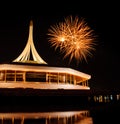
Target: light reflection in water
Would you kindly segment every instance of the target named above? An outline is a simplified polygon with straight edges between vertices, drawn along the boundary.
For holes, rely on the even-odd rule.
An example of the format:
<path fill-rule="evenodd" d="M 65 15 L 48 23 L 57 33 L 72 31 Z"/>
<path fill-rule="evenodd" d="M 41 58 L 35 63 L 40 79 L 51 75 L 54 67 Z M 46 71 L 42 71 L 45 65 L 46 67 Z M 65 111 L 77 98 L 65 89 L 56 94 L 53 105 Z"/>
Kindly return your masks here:
<path fill-rule="evenodd" d="M 18 113 L 0 113 L 0 124 L 93 124 L 92 117 L 91 119 L 90 114 L 88 110 L 83 110 L 85 111 L 66 111 L 50 112 L 37 112 L 33 113 L 35 112 L 25 113 L 27 112 L 20 113 L 16 112 Z"/>

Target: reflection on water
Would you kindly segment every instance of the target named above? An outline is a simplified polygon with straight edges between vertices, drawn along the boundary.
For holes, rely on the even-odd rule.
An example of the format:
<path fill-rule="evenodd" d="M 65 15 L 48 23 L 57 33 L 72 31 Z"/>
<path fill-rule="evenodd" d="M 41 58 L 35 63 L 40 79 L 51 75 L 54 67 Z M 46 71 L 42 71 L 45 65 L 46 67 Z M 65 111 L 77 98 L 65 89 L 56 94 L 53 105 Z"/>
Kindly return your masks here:
<path fill-rule="evenodd" d="M 28 113 L 24 112 L 22 113 L 20 112 L 21 113 L 16 112 L 15 114 L 15 112 L 11 113 L 0 113 L 0 124 L 93 124 L 92 119 L 90 116 L 90 114 L 88 110 L 83 110 L 79 111 L 63 111 L 47 112 L 34 112 L 36 113 L 32 112 Z"/>

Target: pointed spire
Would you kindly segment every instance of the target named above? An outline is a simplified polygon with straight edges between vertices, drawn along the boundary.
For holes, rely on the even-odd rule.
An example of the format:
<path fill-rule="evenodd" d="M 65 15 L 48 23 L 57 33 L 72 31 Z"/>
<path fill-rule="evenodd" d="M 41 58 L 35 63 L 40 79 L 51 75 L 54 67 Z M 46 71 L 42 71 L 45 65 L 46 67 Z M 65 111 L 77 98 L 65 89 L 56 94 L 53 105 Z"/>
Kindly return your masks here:
<path fill-rule="evenodd" d="M 15 62 L 30 63 L 45 64 L 47 64 L 39 55 L 36 50 L 35 45 L 34 47 L 33 36 L 33 22 L 31 19 L 29 27 L 29 34 L 27 43 L 22 53 L 14 60 L 12 61 Z M 33 54 L 32 55 L 33 60 L 29 59 L 32 57 L 29 55 Z"/>

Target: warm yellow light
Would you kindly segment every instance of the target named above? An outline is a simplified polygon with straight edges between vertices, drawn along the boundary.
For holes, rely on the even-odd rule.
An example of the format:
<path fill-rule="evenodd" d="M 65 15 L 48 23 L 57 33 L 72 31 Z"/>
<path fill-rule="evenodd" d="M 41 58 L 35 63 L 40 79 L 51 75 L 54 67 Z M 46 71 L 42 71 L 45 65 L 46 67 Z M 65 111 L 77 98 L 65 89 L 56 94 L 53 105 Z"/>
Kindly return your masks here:
<path fill-rule="evenodd" d="M 48 31 L 49 31 L 48 35 L 51 37 L 49 37 L 49 41 L 55 48 L 55 49 L 59 47 L 62 53 L 65 53 L 64 56 L 65 59 L 68 56 L 70 56 L 70 60 L 72 60 L 72 58 L 74 58 L 78 60 L 82 60 L 84 57 L 85 61 L 88 55 L 90 56 L 92 55 L 91 51 L 96 49 L 94 48 L 95 42 L 95 35 L 92 34 L 94 34 L 93 31 L 87 24 L 83 18 L 80 19 L 76 16 L 74 19 L 72 16 L 68 16 L 70 17 L 65 18 L 64 22 L 62 22 L 58 24 L 51 26 Z M 64 41 L 65 42 L 60 42 L 60 41 Z M 60 37 L 62 38 L 60 39 L 59 39 Z M 62 35 L 62 37 L 60 36 Z"/>
<path fill-rule="evenodd" d="M 65 40 L 64 36 L 63 38 L 62 36 L 60 39 L 61 42 L 64 42 Z"/>

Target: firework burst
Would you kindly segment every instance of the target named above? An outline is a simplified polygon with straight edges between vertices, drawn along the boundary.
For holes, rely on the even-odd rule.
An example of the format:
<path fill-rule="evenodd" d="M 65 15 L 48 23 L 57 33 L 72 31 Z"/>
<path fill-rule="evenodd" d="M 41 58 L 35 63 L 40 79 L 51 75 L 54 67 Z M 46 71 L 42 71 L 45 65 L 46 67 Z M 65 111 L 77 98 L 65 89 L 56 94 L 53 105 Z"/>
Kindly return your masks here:
<path fill-rule="evenodd" d="M 64 22 L 61 22 L 55 25 L 51 26 L 48 30 L 48 35 L 50 36 L 48 40 L 55 49 L 60 48 L 60 51 L 65 54 L 63 58 L 70 57 L 70 61 L 74 58 L 79 61 L 82 61 L 80 60 L 85 59 L 87 62 L 87 56 L 91 56 L 92 55 L 91 51 L 96 49 L 94 48 L 95 42 L 95 37 L 94 32 L 87 24 L 85 20 L 86 19 L 81 18 L 77 18 L 79 17 L 77 16 L 73 18 L 72 16 L 69 16 L 65 18 Z"/>

